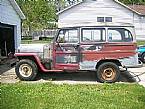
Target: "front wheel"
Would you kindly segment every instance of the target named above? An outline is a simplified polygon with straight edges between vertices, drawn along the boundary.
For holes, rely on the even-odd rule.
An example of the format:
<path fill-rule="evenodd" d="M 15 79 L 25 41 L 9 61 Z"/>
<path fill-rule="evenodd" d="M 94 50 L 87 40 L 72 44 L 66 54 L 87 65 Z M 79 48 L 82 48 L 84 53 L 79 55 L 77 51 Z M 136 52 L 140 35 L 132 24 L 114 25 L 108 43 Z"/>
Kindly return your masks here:
<path fill-rule="evenodd" d="M 17 64 L 15 68 L 16 75 L 18 76 L 20 80 L 28 81 L 33 80 L 34 80 L 36 76 L 38 71 L 37 66 L 38 65 L 34 64 L 36 63 L 31 60 L 27 59 L 22 59 L 24 60 L 20 60 Z"/>
<path fill-rule="evenodd" d="M 111 62 L 106 62 L 102 64 L 98 67 L 97 72 L 97 80 L 98 78 L 99 82 L 103 82 L 104 84 L 104 82 L 111 83 L 116 82 L 118 79 L 120 75 L 120 71 L 119 68 L 115 63 Z"/>

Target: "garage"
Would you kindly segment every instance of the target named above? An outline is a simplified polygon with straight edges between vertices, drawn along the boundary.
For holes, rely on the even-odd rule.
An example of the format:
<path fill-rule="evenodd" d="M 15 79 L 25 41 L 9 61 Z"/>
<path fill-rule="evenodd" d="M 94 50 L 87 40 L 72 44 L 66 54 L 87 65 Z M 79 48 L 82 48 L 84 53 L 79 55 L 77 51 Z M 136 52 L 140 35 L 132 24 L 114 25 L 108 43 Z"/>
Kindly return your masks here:
<path fill-rule="evenodd" d="M 14 39 L 14 26 L 13 25 L 9 25 L 0 23 L 0 37 L 1 35 L 0 42 L 0 55 L 2 56 L 6 56 L 10 53 L 14 53 L 15 51 L 15 46 L 14 42 L 15 44 Z"/>
<path fill-rule="evenodd" d="M 10 56 L 11 56 L 10 54 L 17 52 L 19 45 L 20 47 L 21 39 L 21 28 L 22 20 L 26 19 L 25 18 L 25 16 L 15 0 L 0 0 L 0 65 L 3 64 L 7 64 L 7 62 L 10 62 Z"/>

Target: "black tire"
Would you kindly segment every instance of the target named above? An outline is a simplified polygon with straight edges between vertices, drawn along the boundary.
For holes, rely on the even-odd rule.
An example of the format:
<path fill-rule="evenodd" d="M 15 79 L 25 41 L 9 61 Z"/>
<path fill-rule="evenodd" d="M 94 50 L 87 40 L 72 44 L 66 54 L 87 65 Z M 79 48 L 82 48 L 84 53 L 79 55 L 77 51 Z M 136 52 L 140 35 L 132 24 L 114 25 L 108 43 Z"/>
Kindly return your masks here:
<path fill-rule="evenodd" d="M 24 60 L 20 60 L 17 64 L 15 68 L 16 75 L 18 76 L 20 80 L 29 81 L 31 81 L 35 79 L 38 72 L 38 70 L 37 66 L 34 61 L 27 59 L 22 59 Z"/>
<path fill-rule="evenodd" d="M 141 56 L 141 60 L 144 64 L 145 62 L 145 54 L 144 52 Z"/>
<path fill-rule="evenodd" d="M 109 83 L 113 83 L 117 81 L 120 75 L 120 71 L 119 68 L 115 63 L 111 62 L 105 62 L 103 63 L 98 67 L 97 72 L 97 80 L 100 82 L 105 83 L 103 82 Z"/>

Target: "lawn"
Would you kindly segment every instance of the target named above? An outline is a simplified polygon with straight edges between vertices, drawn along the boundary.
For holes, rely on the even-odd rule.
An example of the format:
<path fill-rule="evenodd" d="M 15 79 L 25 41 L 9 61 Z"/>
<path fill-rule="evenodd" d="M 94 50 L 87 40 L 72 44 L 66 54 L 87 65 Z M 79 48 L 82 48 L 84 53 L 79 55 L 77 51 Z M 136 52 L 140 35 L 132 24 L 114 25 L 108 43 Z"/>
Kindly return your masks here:
<path fill-rule="evenodd" d="M 21 44 L 43 44 L 41 43 L 45 44 L 46 43 L 47 44 L 52 40 L 23 40 L 22 39 Z M 137 44 L 140 45 L 144 45 L 145 43 L 145 41 L 137 41 Z"/>
<path fill-rule="evenodd" d="M 23 40 L 22 39 L 21 44 L 47 44 L 51 41 L 45 40 L 41 41 L 43 40 Z"/>
<path fill-rule="evenodd" d="M 140 45 L 145 45 L 145 41 L 137 41 L 137 44 Z"/>
<path fill-rule="evenodd" d="M 18 83 L 16 84 L 0 84 L 1 92 L 0 91 L 1 95 L 0 101 L 1 109 L 145 109 L 145 88 L 137 84 L 108 84 L 88 85 L 56 85 L 49 83 L 40 83 L 34 84 L 28 83 L 30 84 L 24 83 Z"/>

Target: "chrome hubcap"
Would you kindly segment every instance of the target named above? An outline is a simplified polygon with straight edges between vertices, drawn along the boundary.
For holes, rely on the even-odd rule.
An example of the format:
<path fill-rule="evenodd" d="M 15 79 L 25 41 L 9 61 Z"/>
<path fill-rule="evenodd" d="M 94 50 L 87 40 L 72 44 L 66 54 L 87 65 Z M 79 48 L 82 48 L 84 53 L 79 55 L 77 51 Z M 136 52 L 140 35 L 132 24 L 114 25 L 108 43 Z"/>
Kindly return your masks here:
<path fill-rule="evenodd" d="M 28 77 L 31 76 L 32 72 L 32 70 L 31 66 L 30 66 L 27 64 L 24 64 L 20 65 L 19 69 L 20 75 L 24 77 Z"/>

